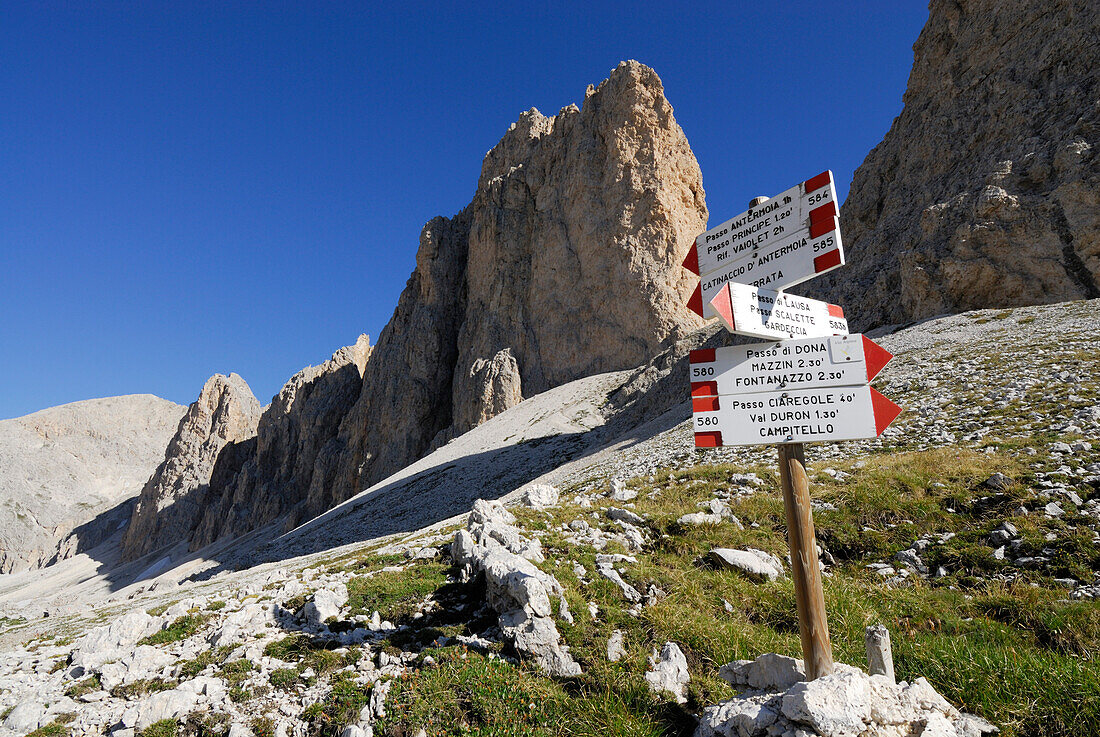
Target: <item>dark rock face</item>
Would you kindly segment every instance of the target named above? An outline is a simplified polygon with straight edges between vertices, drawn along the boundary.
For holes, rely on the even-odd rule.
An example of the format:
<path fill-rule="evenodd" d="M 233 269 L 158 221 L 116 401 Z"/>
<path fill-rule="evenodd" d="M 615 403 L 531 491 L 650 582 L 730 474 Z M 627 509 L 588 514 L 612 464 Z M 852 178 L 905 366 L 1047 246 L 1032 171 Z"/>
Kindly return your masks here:
<path fill-rule="evenodd" d="M 1089 0 L 1064 0 L 1005 3 L 994 0 L 932 0 L 928 22 L 914 47 L 915 60 L 901 113 L 885 137 L 857 171 L 841 216 L 849 266 L 807 286 L 807 293 L 845 306 L 852 329 L 907 322 L 935 315 L 981 308 L 1018 306 L 1100 296 L 1100 74 L 1100 14 Z"/>
<path fill-rule="evenodd" d="M 255 436 L 224 450 L 213 472 L 202 502 L 203 513 L 190 537 L 192 549 L 200 547 L 225 535 L 243 532 L 266 525 L 284 514 L 300 509 L 313 480 L 324 477 L 331 459 L 325 452 L 335 440 L 341 421 L 359 394 L 364 369 L 371 353 L 368 336 L 362 335 L 355 345 L 340 349 L 326 362 L 302 370 L 289 380 L 260 418 Z"/>

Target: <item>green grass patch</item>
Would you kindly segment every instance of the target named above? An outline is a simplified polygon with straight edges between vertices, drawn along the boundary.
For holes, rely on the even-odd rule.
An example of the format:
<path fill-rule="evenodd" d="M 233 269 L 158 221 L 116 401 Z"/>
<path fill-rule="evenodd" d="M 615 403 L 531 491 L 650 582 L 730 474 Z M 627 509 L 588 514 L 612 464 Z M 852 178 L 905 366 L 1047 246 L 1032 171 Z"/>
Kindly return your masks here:
<path fill-rule="evenodd" d="M 350 615 L 368 615 L 377 610 L 383 618 L 395 622 L 406 620 L 414 613 L 418 604 L 446 583 L 448 566 L 440 563 L 428 562 L 411 566 L 400 572 L 379 571 L 371 576 L 357 576 L 350 579 L 347 586 L 349 595 L 348 608 Z"/>
<path fill-rule="evenodd" d="M 40 727 L 27 734 L 26 737 L 63 737 L 69 734 L 70 730 L 68 724 L 76 718 L 76 714 L 63 714 L 58 716 L 50 723 Z"/>
<path fill-rule="evenodd" d="M 155 645 L 172 643 L 183 640 L 197 633 L 212 615 L 208 614 L 186 614 L 176 619 L 168 627 L 141 640 L 138 645 Z"/>
<path fill-rule="evenodd" d="M 298 663 L 300 671 L 310 667 L 318 677 L 323 677 L 338 669 L 358 662 L 359 648 L 344 648 L 339 642 L 297 633 L 267 644 L 264 654 L 284 661 Z"/>
<path fill-rule="evenodd" d="M 269 681 L 273 688 L 283 690 L 287 690 L 301 682 L 301 675 L 299 670 L 290 668 L 274 669 L 270 674 Z"/>
<path fill-rule="evenodd" d="M 117 698 L 129 699 L 133 699 L 141 697 L 151 693 L 174 689 L 178 684 L 176 681 L 168 679 L 155 678 L 151 679 L 145 679 L 117 686 L 110 691 L 111 695 Z"/>
<path fill-rule="evenodd" d="M 77 682 L 72 685 L 65 691 L 65 695 L 71 698 L 75 699 L 86 694 L 102 690 L 102 686 L 98 674 L 92 674 L 92 675 Z"/>
<path fill-rule="evenodd" d="M 236 685 L 247 679 L 255 667 L 251 660 L 245 659 L 240 659 L 222 664 L 218 672 L 220 676 L 226 680 L 231 686 Z"/>
<path fill-rule="evenodd" d="M 135 737 L 176 737 L 179 727 L 179 723 L 174 719 L 165 719 L 153 723 L 144 729 L 137 732 Z"/>

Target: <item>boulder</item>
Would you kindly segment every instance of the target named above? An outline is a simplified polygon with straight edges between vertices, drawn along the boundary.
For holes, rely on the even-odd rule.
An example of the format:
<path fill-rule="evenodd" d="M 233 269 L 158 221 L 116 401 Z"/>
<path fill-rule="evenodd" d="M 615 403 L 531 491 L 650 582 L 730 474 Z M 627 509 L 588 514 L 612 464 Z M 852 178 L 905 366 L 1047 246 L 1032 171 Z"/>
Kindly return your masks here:
<path fill-rule="evenodd" d="M 947 702 L 922 677 L 911 683 L 895 683 L 885 676 L 868 674 L 849 665 L 837 662 L 834 673 L 805 682 L 802 661 L 774 654 L 765 654 L 753 661 L 737 661 L 721 667 L 719 674 L 741 692 L 734 699 L 704 708 L 695 737 L 761 737 L 776 735 L 819 735 L 826 737 L 896 737 L 904 736 L 977 737 L 994 734 L 997 728 L 978 717 L 961 713 Z"/>
<path fill-rule="evenodd" d="M 560 676 L 578 675 L 581 670 L 564 645 L 553 619 L 554 613 L 550 598 L 557 596 L 563 602 L 561 585 L 553 576 L 539 569 L 526 555 L 538 550 L 537 539 L 528 541 L 514 525 L 515 517 L 498 503 L 477 500 L 467 522 L 467 529 L 458 531 L 450 547 L 452 559 L 467 579 L 476 575 L 484 575 L 486 586 L 486 601 L 498 614 L 498 622 L 502 631 L 520 653 L 532 659 L 547 673 Z M 567 606 L 559 606 L 559 615 L 567 622 L 571 619 Z"/>
<path fill-rule="evenodd" d="M 686 703 L 686 687 L 690 680 L 686 658 L 677 644 L 673 642 L 666 642 L 659 654 L 655 651 L 649 660 L 650 670 L 644 675 L 651 691 L 658 693 L 662 692 L 671 694 L 678 703 Z"/>
<path fill-rule="evenodd" d="M 73 650 L 72 664 L 87 669 L 96 669 L 108 661 L 120 659 L 131 652 L 138 641 L 160 630 L 165 621 L 161 618 L 152 616 L 141 610 L 133 610 L 106 626 L 93 629 L 76 642 Z"/>
<path fill-rule="evenodd" d="M 764 551 L 753 548 L 748 548 L 743 550 L 724 548 L 714 548 L 708 555 L 709 559 L 721 567 L 737 571 L 756 581 L 776 580 L 784 576 L 782 561 L 777 557 Z"/>
<path fill-rule="evenodd" d="M 796 684 L 805 680 L 804 661 L 773 653 L 767 653 L 754 660 L 740 660 L 721 666 L 719 670 L 719 676 L 735 687 L 772 691 L 784 691 Z"/>
<path fill-rule="evenodd" d="M 331 618 L 338 617 L 343 607 L 347 602 L 349 597 L 346 584 L 340 583 L 331 588 L 324 588 L 316 591 L 312 599 L 305 604 L 304 613 L 307 620 L 316 625 L 322 625 Z"/>
<path fill-rule="evenodd" d="M 548 484 L 532 484 L 525 490 L 523 498 L 524 503 L 533 508 L 538 509 L 544 509 L 556 506 L 559 502 L 560 492 L 556 487 Z"/>
<path fill-rule="evenodd" d="M 141 730 L 156 722 L 167 719 L 179 719 L 184 717 L 192 711 L 198 702 L 198 695 L 194 691 L 178 688 L 153 694 L 145 698 L 129 709 L 123 716 L 123 724 Z"/>
<path fill-rule="evenodd" d="M 631 501 L 637 497 L 637 491 L 633 490 L 627 488 L 625 481 L 619 478 L 613 478 L 610 482 L 610 492 L 609 496 L 612 501 L 623 502 Z"/>
<path fill-rule="evenodd" d="M 15 706 L 3 721 L 3 726 L 17 734 L 26 734 L 35 730 L 41 726 L 46 715 L 46 706 L 36 701 L 24 701 Z"/>
<path fill-rule="evenodd" d="M 868 678 L 858 673 L 839 670 L 832 675 L 794 684 L 787 691 L 782 700 L 782 714 L 791 721 L 804 723 L 810 726 L 820 734 L 838 737 L 853 737 L 864 731 L 871 718 L 871 695 Z"/>

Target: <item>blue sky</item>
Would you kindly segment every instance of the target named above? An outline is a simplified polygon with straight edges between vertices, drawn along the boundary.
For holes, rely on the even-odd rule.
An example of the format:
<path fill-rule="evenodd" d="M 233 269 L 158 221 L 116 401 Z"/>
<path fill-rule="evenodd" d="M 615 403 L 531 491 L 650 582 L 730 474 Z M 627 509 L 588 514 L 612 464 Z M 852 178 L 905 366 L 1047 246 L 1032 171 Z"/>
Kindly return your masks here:
<path fill-rule="evenodd" d="M 583 97 L 586 84 L 600 82 L 621 59 L 634 58 L 655 68 L 701 165 L 712 224 L 736 214 L 754 194 L 772 194 L 830 167 L 843 199 L 854 171 L 900 111 L 915 40 L 928 14 L 921 2 L 777 3 L 456 3 L 14 2 L 0 8 L 0 419 L 86 398 L 150 392 L 186 405 L 211 373 L 239 372 L 264 404 L 299 367 L 320 362 L 365 331 L 375 339 L 390 316 L 412 268 L 421 226 L 433 216 L 456 214 L 473 195 L 482 158 L 523 110 L 536 107 L 548 115 Z"/>

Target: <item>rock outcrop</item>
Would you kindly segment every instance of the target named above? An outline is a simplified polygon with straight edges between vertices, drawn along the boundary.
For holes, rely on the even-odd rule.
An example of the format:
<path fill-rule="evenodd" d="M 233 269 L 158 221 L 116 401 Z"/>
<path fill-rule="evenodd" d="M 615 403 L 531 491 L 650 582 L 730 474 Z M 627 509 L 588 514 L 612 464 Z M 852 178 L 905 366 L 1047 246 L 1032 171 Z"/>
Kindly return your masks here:
<path fill-rule="evenodd" d="M 829 737 L 894 737 L 898 735 L 923 735 L 927 737 L 983 737 L 997 732 L 996 727 L 979 717 L 961 712 L 949 703 L 922 677 L 911 683 L 896 683 L 880 675 L 870 675 L 855 667 L 838 662 L 835 673 L 805 682 L 802 661 L 769 653 L 753 661 L 743 660 L 728 664 L 720 669 L 719 675 L 740 692 L 734 699 L 704 709 L 695 737 L 756 737 L 810 735 Z"/>
<path fill-rule="evenodd" d="M 185 407 L 147 394 L 81 401 L 44 410 L 23 417 L 0 421 L 0 550 L 0 574 L 41 567 L 89 549 L 103 542 L 128 520 L 134 499 L 161 459 Z"/>
<path fill-rule="evenodd" d="M 451 546 L 452 559 L 466 580 L 483 575 L 486 586 L 485 601 L 498 613 L 500 630 L 521 654 L 533 660 L 546 674 L 560 676 L 580 675 L 582 669 L 569 653 L 569 647 L 564 645 L 554 620 L 554 598 L 558 599 L 559 616 L 572 622 L 561 585 L 555 577 L 537 568 L 533 563 L 544 562 L 539 538 L 527 539 L 515 525 L 516 518 L 499 503 L 477 500 L 471 511 L 466 529 L 457 532 Z"/>
<path fill-rule="evenodd" d="M 327 362 L 303 369 L 288 381 L 259 419 L 254 441 L 245 447 L 243 458 L 227 458 L 210 484 L 204 503 L 205 511 L 191 538 L 193 550 L 228 534 L 235 534 L 259 527 L 287 514 L 289 526 L 327 510 L 327 486 L 336 470 L 332 463 L 339 426 L 359 394 L 364 369 L 371 354 L 369 336 L 361 335 L 355 344 L 338 350 Z"/>
<path fill-rule="evenodd" d="M 654 71 L 636 62 L 622 62 L 599 87 L 589 87 L 582 109 L 572 104 L 551 118 L 529 109 L 486 156 L 473 202 L 454 218 L 435 217 L 422 229 L 415 268 L 374 350 L 363 341 L 320 367 L 302 372 L 287 385 L 261 419 L 254 446 L 228 445 L 199 497 L 206 512 L 189 533 L 192 550 L 225 536 L 242 534 L 282 517 L 288 527 L 313 517 L 531 395 L 587 375 L 637 366 L 701 324 L 684 304 L 693 284 L 679 263 L 707 219 L 700 170 Z"/>
<path fill-rule="evenodd" d="M 186 539 L 202 513 L 206 492 L 219 457 L 226 447 L 247 441 L 255 435 L 260 413 L 260 405 L 244 380 L 236 374 L 225 375 L 217 374 L 207 380 L 195 402 L 191 404 L 166 449 L 163 460 L 143 488 L 122 542 L 123 557 L 133 559 L 154 550 Z"/>
<path fill-rule="evenodd" d="M 707 215 L 699 168 L 654 70 L 636 62 L 622 62 L 599 87 L 589 87 L 582 108 L 570 104 L 551 118 L 529 109 L 486 156 L 472 204 L 453 219 L 435 218 L 423 230 L 416 268 L 365 372 L 362 394 L 340 431 L 343 470 L 332 486 L 332 502 L 339 501 L 408 464 L 430 449 L 528 397 L 585 375 L 637 366 L 702 323 L 684 306 L 694 284 L 679 264 L 694 237 L 705 228 Z"/>
<path fill-rule="evenodd" d="M 1100 15 L 1088 0 L 1063 0 L 1004 3 L 993 0 L 932 0 L 929 19 L 914 47 L 915 61 L 904 98 L 904 108 L 885 137 L 857 171 L 840 215 L 849 266 L 811 285 L 806 292 L 845 306 L 852 329 L 907 322 L 939 314 L 989 307 L 1007 307 L 1100 296 L 1100 77 L 1094 71 L 1100 56 Z"/>

